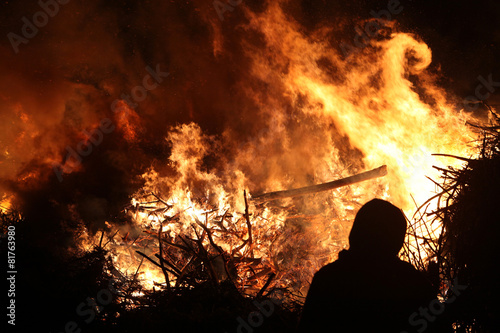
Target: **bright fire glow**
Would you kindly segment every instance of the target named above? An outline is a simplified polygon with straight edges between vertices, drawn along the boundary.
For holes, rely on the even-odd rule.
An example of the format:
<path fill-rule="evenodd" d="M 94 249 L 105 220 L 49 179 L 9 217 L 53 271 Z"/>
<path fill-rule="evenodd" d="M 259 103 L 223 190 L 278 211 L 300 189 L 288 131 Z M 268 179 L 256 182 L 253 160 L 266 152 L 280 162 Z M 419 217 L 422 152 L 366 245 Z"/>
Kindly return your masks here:
<path fill-rule="evenodd" d="M 118 266 L 132 275 L 142 259 L 134 251 L 140 250 L 153 258 L 158 251 L 156 235 L 161 224 L 164 236 L 173 241 L 179 236 L 195 238 L 203 233 L 202 225 L 213 230 L 214 241 L 228 253 L 240 247 L 234 255 L 242 257 L 253 251 L 253 258 L 261 258 L 260 278 L 243 274 L 238 284 L 258 291 L 269 272 L 276 272 L 275 285 L 291 287 L 304 293 L 313 273 L 324 264 L 335 259 L 339 251 L 348 246 L 347 239 L 355 212 L 365 202 L 375 197 L 387 199 L 403 209 L 411 220 L 416 208 L 435 193 L 436 187 L 427 177 L 438 180 L 439 174 L 432 165 L 461 165 L 458 160 L 431 156 L 440 153 L 469 157 L 474 153 L 470 143 L 476 136 L 466 124 L 467 117 L 446 93 L 434 83 L 434 77 L 428 70 L 431 60 L 431 51 L 424 42 L 410 34 L 395 32 L 386 40 L 376 41 L 345 59 L 328 41 L 329 31 L 321 30 L 307 37 L 298 24 L 286 16 L 277 2 L 263 13 L 246 12 L 249 22 L 244 28 L 258 33 L 266 47 L 243 44 L 251 65 L 251 82 L 238 84 L 237 88 L 251 98 L 267 120 L 267 125 L 249 141 L 234 143 L 235 132 L 228 130 L 219 139 L 205 135 L 197 124 L 182 125 L 171 129 L 166 138 L 172 147 L 169 164 L 172 171 L 167 175 L 152 169 L 143 175 L 145 186 L 135 197 L 129 210 L 135 225 L 123 243 L 115 245 Z M 250 201 L 249 210 L 254 243 L 242 245 L 247 236 L 243 190 L 255 194 L 326 182 L 377 167 L 386 164 L 389 172 L 386 177 L 299 199 L 287 199 L 278 207 L 270 205 L 257 206 Z M 154 283 L 166 283 L 161 269 L 143 261 L 138 273 L 148 288 Z M 206 155 L 224 159 L 224 167 L 208 170 L 202 166 Z M 235 269 L 247 273 L 248 264 L 238 263 Z M 225 279 L 224 270 L 215 267 L 218 278 Z M 182 258 L 169 258 L 175 263 L 185 264 Z M 230 156 L 220 153 L 226 145 Z M 204 236 L 203 245 L 210 247 L 208 238 Z M 224 43 L 218 40 L 213 43 L 219 48 Z M 421 257 L 428 256 L 422 247 Z M 434 226 L 434 233 L 439 232 L 439 226 Z M 246 112 L 244 107 L 234 112 Z"/>

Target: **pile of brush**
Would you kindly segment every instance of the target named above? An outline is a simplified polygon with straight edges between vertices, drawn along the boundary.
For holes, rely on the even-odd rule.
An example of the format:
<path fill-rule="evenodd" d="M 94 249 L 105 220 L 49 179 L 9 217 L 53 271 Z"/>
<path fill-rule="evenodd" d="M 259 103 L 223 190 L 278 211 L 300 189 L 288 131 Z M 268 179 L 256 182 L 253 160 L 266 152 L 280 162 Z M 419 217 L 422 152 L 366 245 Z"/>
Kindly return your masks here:
<path fill-rule="evenodd" d="M 500 234 L 500 118 L 490 108 L 493 119 L 492 126 L 474 126 L 483 133 L 478 156 L 474 158 L 454 157 L 464 160 L 465 164 L 461 169 L 446 168 L 441 170 L 443 179 L 438 185 L 441 190 L 433 199 L 438 200 L 438 208 L 431 212 L 425 212 L 426 206 L 422 206 L 420 212 L 443 226 L 439 239 L 431 246 L 440 274 L 442 296 L 446 303 L 444 315 L 448 316 L 456 332 L 496 332 L 500 326 L 500 287 L 498 283 L 500 279 L 500 243 L 498 239 Z"/>
<path fill-rule="evenodd" d="M 17 327 L 56 332 L 136 332 L 160 330 L 171 332 L 279 332 L 290 332 L 296 327 L 301 303 L 294 302 L 286 289 L 273 284 L 275 271 L 272 264 L 264 262 L 251 251 L 252 245 L 241 255 L 223 250 L 213 239 L 214 227 L 200 221 L 193 233 L 195 237 L 183 236 L 173 238 L 160 232 L 150 235 L 158 244 L 158 252 L 152 255 L 138 251 L 138 256 L 149 262 L 153 262 L 163 271 L 166 283 L 157 284 L 153 289 L 144 288 L 137 274 L 125 275 L 113 263 L 112 240 L 102 237 L 93 247 L 59 255 L 33 247 L 29 240 L 23 239 L 24 229 L 31 226 L 18 212 L 6 213 L 0 212 L 0 226 L 3 234 L 7 233 L 8 226 L 15 225 L 19 235 L 16 252 L 18 262 Z M 256 241 L 251 238 L 250 214 L 247 209 L 240 223 L 249 225 L 241 234 L 234 233 L 244 246 Z M 2 243 L 2 253 L 6 253 L 5 243 Z"/>
<path fill-rule="evenodd" d="M 300 303 L 295 301 L 288 289 L 273 281 L 276 275 L 282 275 L 273 259 L 259 257 L 256 243 L 263 241 L 265 236 L 253 233 L 251 221 L 260 216 L 259 212 L 250 214 L 245 194 L 245 213 L 235 222 L 228 224 L 226 220 L 233 216 L 226 210 L 220 217 L 216 210 L 206 209 L 204 222 L 194 217 L 184 234 L 173 234 L 164 230 L 163 226 L 184 224 L 177 214 L 168 218 L 165 214 L 171 207 L 157 195 L 149 195 L 143 198 L 144 202 L 138 202 L 133 209 L 147 212 L 148 216 L 160 217 L 160 223 L 155 230 L 143 230 L 144 235 L 138 237 L 148 237 L 156 242 L 157 246 L 148 245 L 148 254 L 136 249 L 138 255 L 158 268 L 163 273 L 164 283 L 156 283 L 156 287 L 151 290 L 144 288 L 139 284 L 134 284 L 135 288 L 129 289 L 118 297 L 131 309 L 120 320 L 121 326 L 142 330 L 146 327 L 153 329 L 158 325 L 167 325 L 171 331 L 225 331 L 252 330 L 256 332 L 285 332 L 293 330 L 297 321 Z M 237 244 L 229 250 L 225 250 L 219 241 Z M 137 273 L 123 279 L 138 282 Z M 137 269 L 138 273 L 143 260 Z"/>
<path fill-rule="evenodd" d="M 193 288 L 206 281 L 216 289 L 223 280 L 246 294 L 252 295 L 263 295 L 275 276 L 276 268 L 273 262 L 265 261 L 254 253 L 255 246 L 252 231 L 251 215 L 248 209 L 248 205 L 245 194 L 246 209 L 244 214 L 235 222 L 228 221 L 233 215 L 227 210 L 219 216 L 216 209 L 205 209 L 203 222 L 193 215 L 188 222 L 181 220 L 178 213 L 171 217 L 165 215 L 172 206 L 168 204 L 157 195 L 149 195 L 145 198 L 152 197 L 155 201 L 147 200 L 145 204 L 140 202 L 135 205 L 134 210 L 140 210 L 147 213 L 149 217 L 157 218 L 157 226 L 142 231 L 147 235 L 138 235 L 136 239 L 143 238 L 149 236 L 150 240 L 156 240 L 157 246 L 151 256 L 136 249 L 138 254 L 160 269 L 163 274 L 165 282 L 162 286 L 169 290 L 174 286 L 176 290 L 184 288 Z M 187 228 L 183 233 L 165 231 L 164 227 L 170 226 Z M 257 235 L 263 238 L 270 235 Z M 252 216 L 255 221 L 257 216 Z M 227 248 L 230 243 L 231 249 Z M 258 212 L 257 217 L 261 217 Z"/>

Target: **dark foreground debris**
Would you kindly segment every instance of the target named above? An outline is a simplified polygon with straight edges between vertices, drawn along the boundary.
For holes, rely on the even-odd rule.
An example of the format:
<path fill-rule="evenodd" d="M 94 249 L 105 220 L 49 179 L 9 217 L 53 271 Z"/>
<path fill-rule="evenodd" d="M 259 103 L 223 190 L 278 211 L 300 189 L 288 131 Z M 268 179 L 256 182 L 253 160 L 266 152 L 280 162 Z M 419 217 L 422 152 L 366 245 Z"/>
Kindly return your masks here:
<path fill-rule="evenodd" d="M 456 332 L 497 332 L 500 327 L 500 244 L 499 240 L 500 230 L 500 118 L 490 109 L 493 119 L 492 126 L 474 126 L 483 132 L 479 155 L 474 158 L 452 157 L 464 160 L 465 165 L 462 169 L 438 168 L 442 173 L 442 181 L 437 183 L 441 190 L 435 197 L 438 202 L 438 209 L 427 213 L 427 205 L 420 207 L 420 215 L 432 218 L 432 224 L 442 223 L 444 227 L 437 242 L 431 246 L 433 256 L 437 263 L 443 300 L 447 300 L 445 313 Z M 450 287 L 455 284 L 462 286 L 462 290 Z"/>

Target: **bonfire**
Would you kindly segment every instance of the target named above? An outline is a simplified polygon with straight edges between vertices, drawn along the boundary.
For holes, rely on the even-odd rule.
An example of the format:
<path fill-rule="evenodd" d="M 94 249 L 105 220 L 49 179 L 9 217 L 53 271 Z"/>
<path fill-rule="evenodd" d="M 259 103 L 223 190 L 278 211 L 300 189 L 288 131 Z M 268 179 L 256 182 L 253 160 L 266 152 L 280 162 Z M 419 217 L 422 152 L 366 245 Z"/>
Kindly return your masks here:
<path fill-rule="evenodd" d="M 433 280 L 440 302 L 456 297 L 447 286 L 457 278 L 471 290 L 454 303 L 449 320 L 457 330 L 489 325 L 496 308 L 484 288 L 496 284 L 495 260 L 478 262 L 474 259 L 499 252 L 489 236 L 496 235 L 496 185 L 484 193 L 484 186 L 498 181 L 498 126 L 484 127 L 484 114 L 468 112 L 460 99 L 441 87 L 439 70 L 432 66 L 432 52 L 424 40 L 393 22 L 375 18 L 360 22 L 367 27 L 377 25 L 376 37 L 365 36 L 363 45 L 345 53 L 339 45 L 346 24 L 308 27 L 292 14 L 295 9 L 286 1 L 265 1 L 260 4 L 224 5 L 220 0 L 212 17 L 202 1 L 147 1 L 137 7 L 141 21 L 110 7 L 70 2 L 64 9 L 73 14 L 63 19 L 63 9 L 37 37 L 18 44 L 18 53 L 5 55 L 5 91 L 1 97 L 8 125 L 2 135 L 0 214 L 3 234 L 16 229 L 20 321 L 39 329 L 58 331 L 219 331 L 256 330 L 285 333 L 295 329 L 313 274 L 348 247 L 348 237 L 357 209 L 376 196 L 401 208 L 408 220 L 409 229 L 401 256 Z M 99 45 L 72 44 L 84 37 Z M 138 41 L 114 45 L 125 35 Z M 40 46 L 40 57 L 23 51 Z M 10 64 L 18 64 L 21 73 L 10 73 Z M 24 56 L 41 62 L 27 67 Z M 470 306 L 473 301 L 484 305 L 477 311 Z M 101 9 L 114 19 L 96 15 Z M 480 149 L 475 144 L 479 137 L 484 139 Z M 157 40 L 148 38 L 153 29 Z M 231 22 L 229 13 L 240 19 Z"/>

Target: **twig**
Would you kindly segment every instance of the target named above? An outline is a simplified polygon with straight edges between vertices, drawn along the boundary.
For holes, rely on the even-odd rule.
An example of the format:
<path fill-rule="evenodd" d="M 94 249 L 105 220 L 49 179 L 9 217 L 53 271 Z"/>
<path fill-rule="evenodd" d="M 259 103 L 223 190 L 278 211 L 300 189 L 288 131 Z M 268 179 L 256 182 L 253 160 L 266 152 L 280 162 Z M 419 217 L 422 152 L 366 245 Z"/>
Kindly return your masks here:
<path fill-rule="evenodd" d="M 457 159 L 468 162 L 472 161 L 471 160 L 471 159 L 458 156 L 454 155 L 446 154 L 441 154 L 435 153 L 437 154 L 431 154 L 431 156 L 438 156 L 445 157 L 449 157 Z"/>
<path fill-rule="evenodd" d="M 164 264 L 164 260 L 162 260 L 163 251 L 162 246 L 161 236 L 162 232 L 162 221 L 160 221 L 160 224 L 158 232 L 159 253 L 158 257 L 160 261 L 160 266 L 164 275 L 165 279 L 166 287 L 167 285 L 167 289 L 170 293 L 170 282 L 169 278 L 168 273 L 165 268 L 163 262 Z"/>
<path fill-rule="evenodd" d="M 102 230 L 102 231 L 99 243 L 99 248 L 103 248 L 100 246 L 102 245 L 102 241 L 104 236 L 104 230 Z"/>
<path fill-rule="evenodd" d="M 109 238 L 108 239 L 108 240 L 103 247 L 107 247 L 106 246 L 114 237 L 119 231 L 118 230 Z"/>
<path fill-rule="evenodd" d="M 271 273 L 268 278 L 266 282 L 259 292 L 257 293 L 256 298 L 257 298 L 261 297 L 264 292 L 268 287 L 276 275 L 275 273 Z"/>
<path fill-rule="evenodd" d="M 249 215 L 248 203 L 247 199 L 246 190 L 244 190 L 245 214 L 244 212 L 244 215 L 247 223 L 248 235 L 248 244 L 250 251 L 250 257 L 253 258 L 254 256 L 253 252 L 252 237 L 252 228 Z"/>
<path fill-rule="evenodd" d="M 158 254 L 155 254 L 155 257 L 158 258 L 161 264 L 166 264 L 174 271 L 174 275 L 177 277 L 181 274 L 180 270 L 174 265 L 172 264 L 167 260 Z M 168 270 L 171 272 L 173 271 Z M 166 271 L 166 268 L 165 269 Z M 176 273 L 178 274 L 175 274 Z"/>

